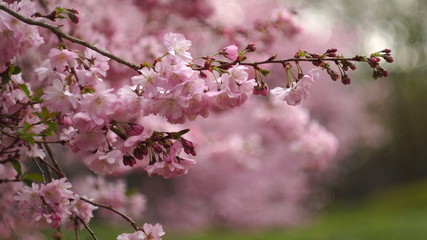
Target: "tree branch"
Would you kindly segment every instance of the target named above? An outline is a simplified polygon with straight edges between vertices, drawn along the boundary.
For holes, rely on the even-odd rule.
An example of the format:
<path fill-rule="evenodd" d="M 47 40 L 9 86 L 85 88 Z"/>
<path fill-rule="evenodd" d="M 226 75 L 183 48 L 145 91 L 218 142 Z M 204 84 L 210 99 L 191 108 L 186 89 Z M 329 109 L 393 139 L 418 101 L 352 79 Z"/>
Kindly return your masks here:
<path fill-rule="evenodd" d="M 60 166 L 56 160 L 53 155 L 53 153 L 48 144 L 45 143 L 43 144 L 47 151 L 49 156 L 50 157 L 52 162 L 57 170 L 58 170 L 57 173 L 58 177 L 61 178 L 65 177 L 65 175 L 63 171 Z"/>
<path fill-rule="evenodd" d="M 126 215 L 122 213 L 116 209 L 110 206 L 94 202 L 85 198 L 81 197 L 80 198 L 80 199 L 93 205 L 96 206 L 107 209 L 113 212 L 114 212 L 119 215 L 123 218 L 130 223 L 135 230 L 143 230 L 143 228 L 141 227 L 134 221 L 132 219 Z"/>
<path fill-rule="evenodd" d="M 33 25 L 48 29 L 49 30 L 58 36 L 68 40 L 71 42 L 84 46 L 93 50 L 117 62 L 127 66 L 132 69 L 136 71 L 142 68 L 141 67 L 128 61 L 118 57 L 105 50 L 99 48 L 85 41 L 62 32 L 62 30 L 57 26 L 45 23 L 46 22 L 37 21 L 19 14 L 3 5 L 0 4 L 0 9 L 11 15 L 21 21 L 30 25 Z"/>
<path fill-rule="evenodd" d="M 78 219 L 84 226 L 90 234 L 93 239 L 96 240 L 97 240 L 97 239 L 93 231 L 83 220 L 84 219 L 82 219 L 78 216 L 76 216 L 76 220 Z"/>

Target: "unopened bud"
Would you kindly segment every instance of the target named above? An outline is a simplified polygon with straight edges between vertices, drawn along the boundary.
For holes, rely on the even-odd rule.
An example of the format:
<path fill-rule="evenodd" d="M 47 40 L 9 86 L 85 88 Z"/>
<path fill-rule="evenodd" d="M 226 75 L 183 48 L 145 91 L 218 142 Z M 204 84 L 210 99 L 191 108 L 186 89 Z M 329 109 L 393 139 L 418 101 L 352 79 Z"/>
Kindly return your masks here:
<path fill-rule="evenodd" d="M 339 77 L 339 76 L 336 72 L 329 68 L 328 67 L 327 72 L 330 76 L 333 81 L 336 81 Z"/>
<path fill-rule="evenodd" d="M 343 84 L 346 85 L 347 85 L 351 83 L 351 79 L 347 76 L 349 75 L 343 75 L 341 79 Z"/>
<path fill-rule="evenodd" d="M 367 61 L 371 68 L 375 68 L 375 67 L 379 66 L 380 58 L 376 57 L 370 57 L 372 58 L 367 58 Z"/>
<path fill-rule="evenodd" d="M 152 144 L 152 147 L 156 153 L 162 153 L 163 151 L 161 147 L 157 143 L 153 143 L 155 144 Z"/>
<path fill-rule="evenodd" d="M 131 123 L 129 127 L 126 130 L 126 134 L 130 136 L 135 136 L 139 135 L 143 132 L 144 128 L 144 127 L 138 124 Z"/>
<path fill-rule="evenodd" d="M 390 54 L 391 53 L 391 49 L 385 48 L 387 49 L 385 49 L 380 52 L 385 52 L 383 53 Z"/>
<path fill-rule="evenodd" d="M 199 76 L 201 78 L 202 78 L 206 79 L 207 77 L 207 76 L 204 72 L 200 71 Z"/>
<path fill-rule="evenodd" d="M 134 157 L 130 156 L 123 156 L 123 162 L 125 166 L 129 166 L 131 167 L 135 165 L 136 163 L 136 161 Z"/>
<path fill-rule="evenodd" d="M 392 56 L 388 55 L 384 55 L 383 57 L 386 62 L 390 63 L 394 62 L 394 60 Z"/>
<path fill-rule="evenodd" d="M 256 47 L 254 43 L 250 43 L 250 45 L 249 43 L 245 49 L 246 51 L 250 52 L 254 52 L 256 49 Z"/>

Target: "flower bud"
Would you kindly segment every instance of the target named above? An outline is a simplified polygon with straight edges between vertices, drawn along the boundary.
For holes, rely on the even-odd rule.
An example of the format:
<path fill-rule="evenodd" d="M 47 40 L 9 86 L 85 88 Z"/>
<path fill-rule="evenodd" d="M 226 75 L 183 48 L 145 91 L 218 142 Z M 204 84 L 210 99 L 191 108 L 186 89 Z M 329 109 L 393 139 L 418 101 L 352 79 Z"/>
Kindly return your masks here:
<path fill-rule="evenodd" d="M 247 52 L 254 52 L 256 49 L 256 47 L 254 43 L 250 43 L 250 45 L 249 43 L 245 49 Z"/>
<path fill-rule="evenodd" d="M 388 55 L 384 55 L 383 57 L 386 62 L 390 63 L 394 62 L 394 60 L 392 56 Z"/>
<path fill-rule="evenodd" d="M 153 144 L 152 145 L 153 150 L 157 153 L 162 153 L 163 151 L 163 150 L 160 146 L 159 144 L 155 143 Z"/>
<path fill-rule="evenodd" d="M 126 155 L 128 156 L 123 156 L 123 163 L 125 166 L 129 166 L 131 167 L 135 165 L 136 163 L 136 161 L 134 157 L 130 156 Z"/>
<path fill-rule="evenodd" d="M 135 136 L 139 135 L 143 132 L 144 128 L 144 127 L 138 124 L 133 123 L 132 122 L 128 128 L 126 128 L 126 134 L 130 136 Z"/>
<path fill-rule="evenodd" d="M 231 61 L 236 61 L 238 58 L 238 47 L 235 45 L 230 45 L 223 49 L 223 55 L 228 59 Z"/>
<path fill-rule="evenodd" d="M 348 75 L 343 75 L 341 79 L 343 84 L 346 85 L 350 84 L 351 82 L 351 80 Z"/>

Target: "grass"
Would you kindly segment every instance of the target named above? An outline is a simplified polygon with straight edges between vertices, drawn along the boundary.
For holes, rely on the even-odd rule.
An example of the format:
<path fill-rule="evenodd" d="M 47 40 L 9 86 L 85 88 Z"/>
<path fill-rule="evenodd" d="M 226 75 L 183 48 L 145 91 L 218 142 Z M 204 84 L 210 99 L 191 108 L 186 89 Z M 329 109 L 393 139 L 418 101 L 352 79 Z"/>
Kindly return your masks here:
<path fill-rule="evenodd" d="M 308 224 L 299 228 L 286 230 L 280 229 L 254 233 L 218 230 L 188 235 L 179 235 L 168 232 L 163 239 L 166 240 L 262 240 L 266 239 L 271 240 L 423 240 L 427 239 L 427 180 L 379 193 L 365 200 L 352 203 L 345 203 L 333 206 L 325 210 L 321 214 Z M 100 240 L 106 240 L 115 239 L 117 235 L 124 231 L 131 232 L 130 228 L 121 226 L 114 227 L 106 224 L 94 224 L 92 228 Z M 66 239 L 74 239 L 73 233 L 69 231 L 66 235 Z M 81 240 L 91 239 L 89 235 L 82 233 Z"/>

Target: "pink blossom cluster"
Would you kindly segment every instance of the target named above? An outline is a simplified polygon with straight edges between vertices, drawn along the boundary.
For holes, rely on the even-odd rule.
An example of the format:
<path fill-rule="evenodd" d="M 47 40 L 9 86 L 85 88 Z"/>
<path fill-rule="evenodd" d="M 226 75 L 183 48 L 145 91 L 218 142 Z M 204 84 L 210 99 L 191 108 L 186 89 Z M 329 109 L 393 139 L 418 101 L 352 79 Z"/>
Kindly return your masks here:
<path fill-rule="evenodd" d="M 199 115 L 205 117 L 209 116 L 209 109 L 218 109 L 223 110 L 238 106 L 247 100 L 252 91 L 255 81 L 248 78 L 247 67 L 237 65 L 231 68 L 225 73 L 219 76 L 215 73 L 201 77 L 199 73 L 188 66 L 192 58 L 188 50 L 192 42 L 185 39 L 182 35 L 173 33 L 165 34 L 164 44 L 169 54 L 167 58 L 158 63 L 155 67 L 150 69 L 145 68 L 140 71 L 140 75 L 132 78 L 132 83 L 143 90 L 142 96 L 149 100 L 149 104 L 145 107 L 145 114 L 153 114 L 165 117 L 172 123 L 184 123 L 187 119 L 193 120 Z"/>
<path fill-rule="evenodd" d="M 54 180 L 46 184 L 37 184 L 33 183 L 31 187 L 25 186 L 22 189 L 15 198 L 18 204 L 18 211 L 20 216 L 30 222 L 45 228 L 49 226 L 55 228 L 65 224 L 74 227 L 74 218 L 77 217 L 87 224 L 93 216 L 92 211 L 98 208 L 81 200 L 78 195 L 77 195 L 70 190 L 72 185 L 64 178 L 60 178 L 62 179 Z M 80 229 L 84 226 L 79 221 L 78 225 Z"/>
<path fill-rule="evenodd" d="M 84 54 L 79 56 L 79 52 L 66 49 L 51 49 L 48 58 L 40 68 L 36 69 L 39 79 L 48 85 L 42 95 L 43 103 L 49 110 L 61 113 L 60 119 L 61 127 L 60 140 L 67 142 L 69 147 L 82 158 L 83 162 L 93 171 L 97 173 L 112 173 L 119 170 L 125 166 L 132 166 L 136 164 L 136 159 L 141 160 L 139 165 L 145 166 L 150 175 L 155 173 L 170 177 L 174 175 L 182 175 L 194 164 L 194 160 L 178 157 L 183 148 L 180 141 L 173 144 L 163 144 L 161 148 L 156 142 L 163 139 L 151 139 L 150 143 L 143 143 L 154 136 L 152 130 L 146 129 L 135 121 L 141 116 L 151 114 L 159 114 L 165 116 L 172 122 L 185 120 L 185 111 L 190 112 L 189 101 L 193 99 L 197 101 L 203 91 L 202 86 L 197 84 L 197 75 L 185 64 L 191 59 L 191 55 L 186 51 L 191 43 L 178 34 L 170 34 L 165 37 L 165 44 L 170 57 L 159 63 L 159 70 L 144 68 L 139 76 L 132 78 L 133 85 L 123 87 L 117 90 L 108 87 L 103 79 L 109 67 L 106 57 L 87 49 Z M 144 157 L 144 155 L 153 156 L 151 149 L 159 155 L 163 153 L 165 160 L 159 156 L 157 165 L 152 157 Z M 145 149 L 141 155 L 141 148 Z"/>
<path fill-rule="evenodd" d="M 23 187 L 23 182 L 13 182 L 15 183 L 4 184 L 0 184 L 0 197 L 1 201 L 0 208 L 0 239 L 26 239 L 26 237 L 30 236 L 34 237 L 31 239 L 38 240 L 43 239 L 43 235 L 42 237 L 41 234 L 37 233 L 37 229 L 32 222 L 25 221 L 26 219 L 21 218 L 16 210 L 17 208 L 17 204 L 14 198 L 16 196 L 13 194 L 19 192 Z M 5 178 L 12 179 L 16 174 L 16 172 L 11 165 L 5 165 L 1 164 L 0 167 L 0 177 Z"/>
<path fill-rule="evenodd" d="M 28 49 L 32 48 L 37 47 L 44 43 L 43 39 L 40 35 L 37 28 L 24 23 L 11 16 L 7 14 L 1 14 L 0 17 L 0 72 L 5 71 L 5 63 L 13 60 L 14 57 L 19 54 L 24 54 Z M 16 1 L 9 5 L 10 8 L 18 12 L 23 15 L 27 16 L 31 16 L 36 5 L 28 0 L 24 1 Z M 2 0 L 0 4 L 5 4 Z"/>

